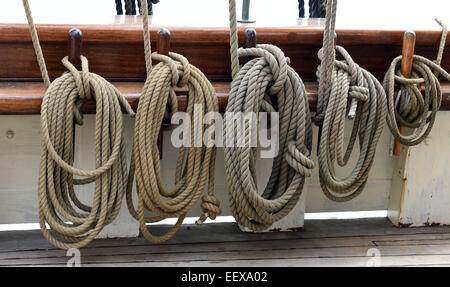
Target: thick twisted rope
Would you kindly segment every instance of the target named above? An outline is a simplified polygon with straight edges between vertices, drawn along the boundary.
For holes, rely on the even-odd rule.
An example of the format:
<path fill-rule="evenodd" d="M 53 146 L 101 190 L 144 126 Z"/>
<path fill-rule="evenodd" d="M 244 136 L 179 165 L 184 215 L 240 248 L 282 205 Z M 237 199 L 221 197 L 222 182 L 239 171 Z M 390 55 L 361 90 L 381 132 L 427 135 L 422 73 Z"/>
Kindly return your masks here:
<path fill-rule="evenodd" d="M 450 74 L 441 68 L 440 65 L 445 45 L 447 33 L 447 27 L 439 20 L 437 20 L 443 29 L 437 59 L 433 62 L 421 56 L 414 55 L 411 75 L 408 79 L 401 74 L 401 67 L 402 55 L 395 58 L 385 76 L 383 84 L 385 90 L 388 98 L 388 108 L 387 123 L 392 133 L 397 141 L 407 146 L 413 146 L 422 142 L 430 133 L 442 100 L 442 94 L 438 77 L 440 75 L 444 76 L 450 82 Z M 398 126 L 403 126 L 414 129 L 413 133 L 409 135 L 402 135 Z M 396 89 L 400 90 L 396 96 Z M 424 88 L 422 92 L 422 85 Z"/>
<path fill-rule="evenodd" d="M 159 154 L 157 146 L 157 140 L 168 102 L 172 113 L 177 112 L 177 100 L 174 89 L 175 86 L 183 87 L 187 85 L 189 89 L 189 98 L 187 108 L 187 112 L 190 116 L 194 116 L 194 105 L 201 105 L 203 113 L 218 112 L 218 104 L 214 89 L 203 73 L 188 62 L 186 58 L 176 53 L 170 53 L 166 56 L 151 52 L 148 17 L 145 12 L 143 16 L 144 30 L 145 56 L 147 68 L 147 79 L 142 92 L 136 117 L 135 132 L 131 165 L 127 193 L 127 202 L 130 212 L 140 223 L 141 232 L 149 240 L 156 243 L 165 241 L 172 237 L 180 227 L 187 213 L 202 195 L 207 184 L 207 194 L 203 196 L 201 206 L 204 213 L 198 221 L 202 222 L 208 217 L 215 219 L 221 212 L 218 201 L 214 194 L 214 169 L 216 149 L 213 145 L 210 136 L 206 146 L 194 147 L 194 142 L 201 139 L 206 128 L 202 124 L 199 130 L 194 131 L 194 122 L 203 118 L 193 120 L 190 127 L 190 141 L 191 147 L 181 147 L 176 167 L 175 186 L 169 189 L 164 188 L 161 179 Z M 165 234 L 161 236 L 156 236 L 150 233 L 146 224 L 160 221 L 170 217 L 178 217 L 177 223 Z M 138 200 L 138 206 L 136 211 L 132 199 L 132 190 L 134 175 L 136 175 L 136 185 Z M 150 218 L 145 216 L 146 209 L 150 211 L 156 215 Z M 147 10 L 147 0 L 142 0 L 143 10 Z M 160 62 L 152 69 L 152 58 Z"/>
<path fill-rule="evenodd" d="M 39 202 L 39 221 L 42 232 L 49 242 L 60 248 L 66 249 L 83 247 L 95 238 L 103 228 L 114 220 L 118 215 L 127 184 L 127 169 L 125 149 L 122 132 L 123 131 L 121 105 L 132 115 L 134 114 L 127 102 L 117 89 L 100 76 L 89 72 L 87 58 L 81 57 L 82 71 L 78 71 L 65 57 L 62 62 L 69 71 L 50 83 L 36 30 L 27 0 L 22 0 L 30 27 L 31 35 L 47 90 L 41 106 L 41 129 L 43 140 L 43 150 L 40 164 L 38 194 Z M 96 103 L 95 138 L 95 170 L 83 170 L 73 167 L 74 157 L 74 123 L 82 126 L 83 120 L 80 108 L 84 99 L 94 99 Z M 80 201 L 75 192 L 74 185 L 81 185 L 86 184 L 95 182 L 95 188 L 92 206 L 88 206 Z M 50 226 L 50 230 L 46 228 L 46 222 Z M 75 180 L 74 176 L 81 176 Z"/>
<path fill-rule="evenodd" d="M 230 16 L 230 45 L 233 79 L 226 112 L 231 114 L 241 112 L 250 112 L 259 113 L 260 111 L 275 112 L 275 108 L 271 103 L 270 96 L 274 97 L 279 115 L 279 154 L 274 158 L 271 176 L 263 193 L 259 193 L 256 184 L 256 172 L 255 167 L 256 149 L 249 146 L 237 147 L 239 141 L 250 143 L 250 125 L 247 121 L 244 129 L 239 129 L 225 117 L 224 126 L 224 137 L 226 142 L 225 153 L 225 162 L 231 211 L 237 222 L 242 226 L 254 231 L 261 231 L 267 229 L 275 222 L 286 216 L 296 205 L 302 192 L 306 176 L 310 176 L 314 163 L 309 159 L 312 139 L 312 125 L 309 114 L 309 107 L 304 85 L 298 75 L 288 64 L 288 60 L 277 46 L 265 44 L 257 45 L 256 48 L 238 49 L 236 19 L 235 0 L 229 0 Z M 256 57 L 239 69 L 239 57 Z"/>
<path fill-rule="evenodd" d="M 386 96 L 382 86 L 373 75 L 356 64 L 344 48 L 337 46 L 336 51 L 344 58 L 340 62 L 335 59 L 334 37 L 337 0 L 328 0 L 326 24 L 324 32 L 323 48 L 318 52 L 321 63 L 319 70 L 319 93 L 317 113 L 315 119 L 320 124 L 323 120 L 323 125 L 319 149 L 319 167 L 320 183 L 325 195 L 332 200 L 341 202 L 350 200 L 361 193 L 367 181 L 369 172 L 373 162 L 377 143 L 382 131 L 387 111 L 386 104 Z M 336 162 L 340 166 L 346 166 L 357 138 L 359 142 L 359 156 L 355 166 L 350 174 L 344 178 L 338 177 L 335 170 Z M 345 119 L 348 115 L 354 118 L 348 147 L 344 150 Z"/>

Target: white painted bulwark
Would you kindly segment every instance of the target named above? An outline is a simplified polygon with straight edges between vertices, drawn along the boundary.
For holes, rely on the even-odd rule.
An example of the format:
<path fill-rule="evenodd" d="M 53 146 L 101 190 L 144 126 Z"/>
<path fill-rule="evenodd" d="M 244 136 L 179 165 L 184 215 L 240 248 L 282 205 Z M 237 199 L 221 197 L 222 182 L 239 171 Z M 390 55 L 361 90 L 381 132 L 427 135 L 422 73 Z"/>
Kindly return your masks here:
<path fill-rule="evenodd" d="M 397 160 L 397 165 L 394 171 L 388 210 L 388 216 L 393 223 L 398 226 L 426 226 L 450 224 L 450 214 L 449 210 L 450 202 L 450 129 L 450 112 L 439 112 L 437 115 L 435 125 L 429 137 L 423 142 L 416 146 L 408 148 L 403 148 L 401 156 Z"/>
<path fill-rule="evenodd" d="M 327 199 L 321 191 L 316 167 L 311 178 L 307 179 L 298 205 L 284 220 L 273 225 L 270 229 L 302 228 L 304 224 L 304 212 L 358 211 L 363 210 L 389 210 L 388 215 L 393 223 L 415 226 L 432 225 L 433 223 L 450 224 L 450 214 L 447 209 L 450 204 L 450 169 L 448 163 L 450 156 L 448 149 L 450 145 L 450 112 L 438 112 L 435 126 L 428 141 L 410 149 L 408 158 L 406 151 L 398 158 L 389 156 L 390 133 L 386 126 L 379 142 L 374 164 L 370 173 L 367 185 L 362 194 L 352 201 L 345 203 L 336 203 Z M 37 185 L 41 146 L 39 115 L 23 116 L 1 115 L 0 123 L 0 224 L 29 223 L 37 223 Z M 85 125 L 78 129 L 77 138 L 76 165 L 82 168 L 92 168 L 94 163 L 93 142 L 94 138 L 93 133 L 94 115 L 85 115 Z M 101 233 L 101 237 L 133 237 L 139 234 L 138 222 L 130 216 L 124 203 L 119 217 Z M 176 160 L 179 151 L 170 144 L 170 131 L 165 131 L 162 167 L 162 177 L 165 187 L 173 186 Z M 222 149 L 217 149 L 215 192 L 221 203 L 222 215 L 231 215 L 228 206 L 228 196 Z M 257 168 L 258 172 L 257 179 L 258 186 L 262 191 L 270 174 L 272 159 L 258 159 Z M 125 114 L 124 119 L 124 131 L 129 161 L 134 124 L 134 120 Z M 77 193 L 87 204 L 92 198 L 93 184 L 77 188 Z M 200 201 L 187 215 L 196 217 L 201 214 Z M 317 162 L 315 152 L 317 133 L 317 128 L 314 133 L 314 145 L 313 160 Z M 344 168 L 341 175 L 348 173 L 350 169 Z M 358 152 L 355 146 L 354 157 Z"/>

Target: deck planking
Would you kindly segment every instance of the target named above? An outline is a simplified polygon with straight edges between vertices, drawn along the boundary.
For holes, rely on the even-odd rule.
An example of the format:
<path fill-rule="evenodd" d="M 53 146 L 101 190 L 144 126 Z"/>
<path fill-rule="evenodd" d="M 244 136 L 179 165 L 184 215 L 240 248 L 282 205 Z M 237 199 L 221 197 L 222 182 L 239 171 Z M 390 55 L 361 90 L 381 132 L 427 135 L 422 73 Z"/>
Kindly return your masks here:
<path fill-rule="evenodd" d="M 364 266 L 372 259 L 366 255 L 369 249 L 377 248 L 381 254 L 380 265 L 385 266 L 437 266 L 450 264 L 450 227 L 396 228 L 385 218 L 376 219 L 340 220 L 312 220 L 306 222 L 305 231 L 299 232 L 252 234 L 240 232 L 235 224 L 229 223 L 208 224 L 201 227 L 185 225 L 174 238 L 163 244 L 151 244 L 143 238 L 103 239 L 95 241 L 81 250 L 81 262 L 82 266 L 228 266 Z M 66 252 L 53 247 L 41 236 L 40 231 L 0 232 L 0 266 L 65 266 L 67 262 Z M 152 230 L 161 234 L 168 226 L 152 226 Z"/>

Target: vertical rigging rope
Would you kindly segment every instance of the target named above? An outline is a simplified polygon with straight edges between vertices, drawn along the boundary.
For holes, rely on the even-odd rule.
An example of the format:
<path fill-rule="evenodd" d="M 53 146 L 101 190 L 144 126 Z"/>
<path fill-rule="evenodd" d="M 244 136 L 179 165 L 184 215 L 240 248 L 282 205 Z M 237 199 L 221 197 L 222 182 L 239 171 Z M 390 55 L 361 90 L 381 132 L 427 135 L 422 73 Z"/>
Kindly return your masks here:
<path fill-rule="evenodd" d="M 81 55 L 82 70 L 78 71 L 65 57 L 62 62 L 68 71 L 54 81 L 50 82 L 30 8 L 27 0 L 22 0 L 30 28 L 31 37 L 41 71 L 47 90 L 44 96 L 41 108 L 41 130 L 43 141 L 43 146 L 39 174 L 38 192 L 39 208 L 39 222 L 43 234 L 48 241 L 57 247 L 65 249 L 83 247 L 95 238 L 105 226 L 112 222 L 118 215 L 127 184 L 127 169 L 123 130 L 121 105 L 132 116 L 134 113 L 126 100 L 115 87 L 99 76 L 89 72 L 87 59 Z M 84 99 L 92 99 L 96 101 L 95 136 L 95 170 L 82 170 L 74 167 L 74 124 L 83 125 L 83 116 L 81 112 L 81 106 Z M 76 194 L 74 186 L 87 184 L 95 182 L 95 187 L 92 206 L 88 206 L 80 201 Z M 46 222 L 50 226 L 49 230 L 46 226 Z M 77 176 L 82 178 L 73 178 Z"/>
<path fill-rule="evenodd" d="M 289 61 L 277 46 L 266 44 L 258 44 L 256 48 L 238 49 L 238 39 L 235 0 L 229 0 L 230 34 L 230 46 L 232 77 L 231 90 L 225 114 L 230 114 L 265 111 L 269 113 L 278 112 L 280 116 L 279 133 L 279 154 L 274 158 L 271 176 L 264 192 L 260 194 L 256 185 L 256 172 L 255 167 L 256 149 L 249 146 L 239 147 L 237 142 L 242 141 L 246 144 L 250 142 L 249 122 L 243 129 L 237 128 L 226 116 L 224 122 L 224 139 L 227 144 L 224 149 L 226 170 L 231 211 L 237 222 L 242 226 L 254 231 L 266 230 L 275 222 L 286 216 L 295 206 L 300 198 L 306 177 L 310 176 L 314 164 L 309 158 L 311 149 L 312 137 L 312 125 L 309 113 L 308 100 L 304 86 L 299 76 L 289 65 Z M 239 68 L 239 57 L 256 57 Z"/>

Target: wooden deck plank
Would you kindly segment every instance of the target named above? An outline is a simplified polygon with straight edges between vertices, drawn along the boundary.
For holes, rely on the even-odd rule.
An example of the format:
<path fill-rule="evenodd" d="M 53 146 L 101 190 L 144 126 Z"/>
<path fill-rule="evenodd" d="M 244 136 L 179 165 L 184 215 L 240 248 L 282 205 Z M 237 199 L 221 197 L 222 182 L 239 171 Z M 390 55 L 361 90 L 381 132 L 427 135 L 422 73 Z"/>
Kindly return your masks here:
<path fill-rule="evenodd" d="M 339 257 L 337 258 L 311 258 L 289 259 L 236 260 L 228 261 L 198 261 L 194 262 L 190 261 L 172 262 L 134 262 L 118 263 L 114 262 L 106 263 L 81 263 L 82 266 L 89 267 L 179 267 L 362 267 L 366 266 L 371 258 L 365 257 Z M 413 255 L 411 256 L 382 256 L 380 262 L 380 267 L 426 266 L 450 266 L 450 255 Z M 58 264 L 46 264 L 24 265 L 16 265 L 19 266 L 31 266 L 35 267 L 50 266 L 66 266 L 65 262 Z"/>
<path fill-rule="evenodd" d="M 190 244 L 157 244 L 145 243 L 142 245 L 135 245 L 115 244 L 112 241 L 108 246 L 92 247 L 89 246 L 82 249 L 83 256 L 108 256 L 119 253 L 128 255 L 141 254 L 173 254 L 194 253 L 241 252 L 275 250 L 290 250 L 294 249 L 309 250 L 328 248 L 350 248 L 355 247 L 367 249 L 373 247 L 412 246 L 419 245 L 436 246 L 436 248 L 444 248 L 444 245 L 450 245 L 450 233 L 443 234 L 427 234 L 378 236 L 374 236 L 331 238 L 305 239 L 269 240 L 234 242 L 218 242 Z M 65 256 L 65 251 L 53 248 L 54 249 L 41 249 L 29 250 L 7 251 L 0 252 L 0 260 L 17 259 L 46 258 L 51 258 L 61 256 Z M 393 242 L 392 246 L 387 243 L 378 246 L 377 242 Z M 402 241 L 402 245 L 397 243 Z M 404 240 L 406 239 L 415 239 L 413 240 Z"/>
<path fill-rule="evenodd" d="M 395 228 L 385 219 L 361 219 L 357 220 L 326 220 L 308 221 L 304 232 L 271 233 L 267 234 L 251 234 L 239 232 L 234 224 L 209 224 L 199 228 L 184 226 L 173 240 L 163 244 L 151 244 L 142 238 L 97 240 L 81 251 L 82 263 L 86 266 L 236 266 L 365 266 L 368 259 L 366 255 L 368 248 L 378 248 L 382 256 L 382 265 L 390 266 L 411 265 L 435 265 L 450 264 L 450 227 L 426 228 Z M 68 259 L 65 252 L 57 249 L 48 244 L 37 230 L 27 232 L 0 232 L 0 266 L 20 266 L 65 265 Z M 156 226 L 152 227 L 160 232 L 167 227 Z"/>
<path fill-rule="evenodd" d="M 312 248 L 303 249 L 294 247 L 287 247 L 276 242 L 266 249 L 256 250 L 246 250 L 202 251 L 192 252 L 188 250 L 177 253 L 154 253 L 136 252 L 132 249 L 125 250 L 122 248 L 118 248 L 112 253 L 108 250 L 102 254 L 92 255 L 86 255 L 81 251 L 81 259 L 83 263 L 88 264 L 114 262 L 114 263 L 141 262 L 159 262 L 163 264 L 174 262 L 200 262 L 207 261 L 214 262 L 271 260 L 286 259 L 298 259 L 298 260 L 315 258 L 319 259 L 326 258 L 333 259 L 337 258 L 358 257 L 367 258 L 367 251 L 374 246 L 338 247 Z M 446 256 L 450 258 L 450 244 L 444 245 L 416 245 L 394 246 L 383 246 L 378 248 L 383 258 L 417 256 Z M 60 256 L 29 258 L 18 258 L 4 259 L 0 260 L 0 266 L 6 266 L 29 264 L 64 264 L 68 261 L 64 251 Z M 128 253 L 132 250 L 132 254 Z"/>

